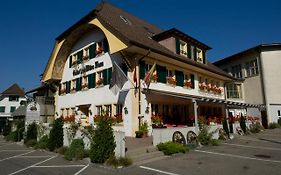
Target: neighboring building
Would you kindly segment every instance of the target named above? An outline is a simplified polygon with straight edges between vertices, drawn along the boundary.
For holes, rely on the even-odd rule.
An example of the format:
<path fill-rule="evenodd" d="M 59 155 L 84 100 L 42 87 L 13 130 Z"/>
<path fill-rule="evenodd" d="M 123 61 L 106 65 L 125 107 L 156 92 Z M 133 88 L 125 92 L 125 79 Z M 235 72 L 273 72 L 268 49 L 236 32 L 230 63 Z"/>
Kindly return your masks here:
<path fill-rule="evenodd" d="M 226 114 L 226 105 L 230 104 L 225 98 L 224 84 L 228 82 L 236 81 L 237 79 L 208 62 L 206 53 L 211 47 L 174 28 L 164 31 L 126 12 L 107 3 L 101 3 L 91 12 L 55 39 L 55 45 L 43 74 L 42 83 L 58 87 L 54 96 L 56 117 L 64 117 L 66 122 L 75 120 L 83 125 L 93 124 L 95 119 L 104 109 L 117 123 L 113 129 L 124 131 L 127 136 L 134 136 L 139 126 L 139 120 L 147 121 L 149 125 L 154 122 L 152 118 L 159 115 L 167 126 L 182 126 L 176 130 L 183 128 L 194 128 L 197 124 L 197 117 L 201 116 L 211 122 L 220 124 L 220 118 Z M 127 81 L 122 90 L 116 96 L 109 88 L 110 80 L 113 75 L 112 68 L 115 61 L 130 79 L 138 82 Z M 143 81 L 155 63 L 156 65 L 149 88 Z M 234 105 L 241 105 L 242 103 L 230 103 Z M 137 89 L 132 85 L 137 83 Z"/>
<path fill-rule="evenodd" d="M 17 85 L 18 84 L 13 84 L 13 85 L 4 91 L 0 94 L 0 129 L 2 129 L 4 124 L 5 124 L 7 119 L 10 120 L 12 120 L 12 114 L 20 105 L 22 103 L 26 101 L 24 90 Z"/>
<path fill-rule="evenodd" d="M 247 103 L 258 104 L 264 106 L 259 109 L 261 113 L 262 117 L 262 122 L 265 127 L 268 123 L 275 122 L 281 117 L 281 92 L 280 94 L 281 84 L 280 80 L 281 74 L 281 46 L 280 42 L 275 44 L 264 44 L 254 47 L 220 60 L 214 63 L 214 64 L 235 77 L 244 79 L 243 84 L 237 83 L 232 83 L 227 85 L 227 98 L 242 99 Z"/>

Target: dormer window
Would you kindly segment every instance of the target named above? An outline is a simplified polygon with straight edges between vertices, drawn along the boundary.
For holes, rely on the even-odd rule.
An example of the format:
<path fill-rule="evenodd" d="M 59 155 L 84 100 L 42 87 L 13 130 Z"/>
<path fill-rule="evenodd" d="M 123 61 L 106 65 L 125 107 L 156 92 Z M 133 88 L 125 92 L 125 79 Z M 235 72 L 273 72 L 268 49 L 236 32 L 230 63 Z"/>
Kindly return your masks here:
<path fill-rule="evenodd" d="M 180 41 L 180 55 L 187 56 L 187 43 L 182 41 Z"/>

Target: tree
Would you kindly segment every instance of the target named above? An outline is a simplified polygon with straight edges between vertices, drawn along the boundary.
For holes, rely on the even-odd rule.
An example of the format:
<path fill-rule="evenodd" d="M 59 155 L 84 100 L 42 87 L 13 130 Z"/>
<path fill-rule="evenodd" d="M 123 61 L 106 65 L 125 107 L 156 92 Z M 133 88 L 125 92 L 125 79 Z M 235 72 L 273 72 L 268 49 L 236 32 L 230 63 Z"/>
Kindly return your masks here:
<path fill-rule="evenodd" d="M 63 122 L 62 118 L 59 118 L 55 120 L 52 128 L 50 132 L 50 133 L 47 146 L 50 151 L 54 151 L 57 148 L 59 148 L 63 146 Z"/>
<path fill-rule="evenodd" d="M 30 125 L 28 125 L 27 129 L 27 133 L 25 141 L 26 142 L 29 140 L 37 140 L 37 124 L 35 122 L 31 123 Z"/>
<path fill-rule="evenodd" d="M 94 131 L 93 133 L 93 137 L 91 145 L 90 154 L 90 158 L 93 163 L 103 163 L 109 158 L 112 156 L 114 156 L 114 150 L 116 146 L 116 144 L 114 138 L 112 126 L 112 121 L 111 123 L 110 117 L 106 116 L 107 115 L 102 115 L 98 123 L 97 122 L 97 127 Z"/>

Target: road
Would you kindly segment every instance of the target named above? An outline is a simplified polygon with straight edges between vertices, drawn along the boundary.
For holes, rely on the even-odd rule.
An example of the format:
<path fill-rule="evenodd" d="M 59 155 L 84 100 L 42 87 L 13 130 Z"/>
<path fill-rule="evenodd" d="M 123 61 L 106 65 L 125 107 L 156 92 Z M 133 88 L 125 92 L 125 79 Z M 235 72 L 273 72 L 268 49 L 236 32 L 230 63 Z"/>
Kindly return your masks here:
<path fill-rule="evenodd" d="M 203 174 L 214 175 L 223 174 L 232 175 L 249 174 L 262 175 L 266 174 L 270 175 L 281 174 L 281 129 L 276 129 L 272 130 L 267 130 L 258 134 L 254 134 L 243 136 L 224 142 L 219 146 L 209 146 L 200 148 L 193 150 L 186 154 L 181 154 L 162 160 L 136 166 L 134 165 L 127 168 L 119 169 L 108 168 L 90 163 L 87 159 L 80 161 L 66 161 L 59 155 L 50 152 L 39 150 L 34 150 L 18 144 L 9 142 L 5 142 L 1 137 L 0 142 L 0 174 L 3 175 L 42 175 L 46 174 L 59 175 L 67 174 L 80 175 L 94 174 L 101 175 L 157 175 L 196 175 Z"/>

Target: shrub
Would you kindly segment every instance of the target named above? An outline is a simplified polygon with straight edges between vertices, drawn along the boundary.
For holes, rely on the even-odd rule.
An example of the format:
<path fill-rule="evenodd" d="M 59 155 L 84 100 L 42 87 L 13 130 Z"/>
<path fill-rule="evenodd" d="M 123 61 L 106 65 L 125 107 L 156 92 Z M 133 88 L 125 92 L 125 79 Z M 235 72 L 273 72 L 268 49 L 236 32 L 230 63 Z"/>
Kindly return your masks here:
<path fill-rule="evenodd" d="M 16 142 L 18 139 L 18 135 L 17 131 L 12 131 L 14 132 L 11 132 L 4 138 L 8 141 L 12 141 Z"/>
<path fill-rule="evenodd" d="M 86 149 L 84 151 L 84 158 L 86 158 L 90 156 L 90 150 Z"/>
<path fill-rule="evenodd" d="M 268 128 L 271 129 L 279 128 L 281 126 L 277 123 L 270 123 Z"/>
<path fill-rule="evenodd" d="M 214 146 L 219 146 L 220 142 L 219 140 L 215 139 L 211 139 L 210 142 L 211 145 Z"/>
<path fill-rule="evenodd" d="M 132 164 L 132 160 L 131 159 L 127 157 L 123 157 L 117 158 L 114 156 L 112 156 L 108 159 L 107 159 L 105 163 L 107 164 L 105 165 L 114 166 L 115 168 L 121 166 L 122 166 L 126 167 L 131 165 Z"/>
<path fill-rule="evenodd" d="M 48 136 L 46 135 L 44 136 L 39 140 L 35 146 L 35 149 L 46 149 L 47 147 L 48 140 Z"/>
<path fill-rule="evenodd" d="M 114 150 L 116 146 L 115 140 L 114 139 L 113 130 L 111 126 L 111 122 L 109 119 L 109 117 L 103 115 L 100 119 L 100 120 L 97 124 L 97 128 L 95 129 L 93 133 L 93 137 L 91 145 L 90 154 L 90 158 L 93 163 L 103 163 L 110 157 L 114 155 Z"/>
<path fill-rule="evenodd" d="M 63 122 L 62 118 L 59 118 L 55 120 L 52 128 L 50 132 L 50 133 L 47 146 L 50 151 L 54 151 L 57 148 L 59 148 L 63 146 Z"/>
<path fill-rule="evenodd" d="M 244 133 L 246 133 L 246 118 L 243 116 L 241 116 L 240 119 L 240 126 Z"/>
<path fill-rule="evenodd" d="M 65 153 L 69 148 L 65 146 L 61 146 L 63 147 L 57 148 L 53 151 L 56 153 L 60 153 L 58 154 L 64 155 Z"/>
<path fill-rule="evenodd" d="M 161 143 L 157 145 L 158 150 L 163 152 L 166 155 L 171 155 L 177 153 L 185 153 L 189 151 L 188 147 L 185 145 L 170 141 L 169 142 Z"/>
<path fill-rule="evenodd" d="M 74 139 L 71 144 L 69 148 L 66 151 L 64 155 L 64 158 L 67 160 L 71 160 L 69 161 L 73 160 L 74 157 L 76 159 L 74 160 L 79 160 L 84 158 L 84 143 L 82 139 Z"/>
<path fill-rule="evenodd" d="M 36 145 L 37 144 L 37 140 L 33 139 L 29 139 L 26 143 L 25 141 L 25 145 L 28 147 L 32 147 Z"/>
<path fill-rule="evenodd" d="M 5 126 L 4 124 L 3 133 L 4 136 L 8 136 L 11 132 L 11 122 L 7 120 Z"/>
<path fill-rule="evenodd" d="M 27 129 L 27 133 L 25 141 L 25 143 L 29 141 L 30 140 L 37 140 L 37 124 L 34 122 L 32 123 L 29 125 L 28 125 Z"/>
<path fill-rule="evenodd" d="M 212 133 L 210 133 L 209 134 L 208 129 L 206 125 L 203 125 L 201 130 L 200 131 L 200 132 L 197 138 L 199 142 L 203 145 L 208 145 L 211 141 L 212 137 Z"/>
<path fill-rule="evenodd" d="M 228 138 L 229 138 L 229 131 L 228 124 L 226 118 L 223 118 L 222 120 L 223 128 L 226 133 Z"/>
<path fill-rule="evenodd" d="M 259 133 L 263 128 L 259 122 L 253 122 L 250 126 L 250 132 L 255 133 Z"/>
<path fill-rule="evenodd" d="M 280 126 L 281 128 L 281 118 L 280 116 L 277 122 Z"/>

